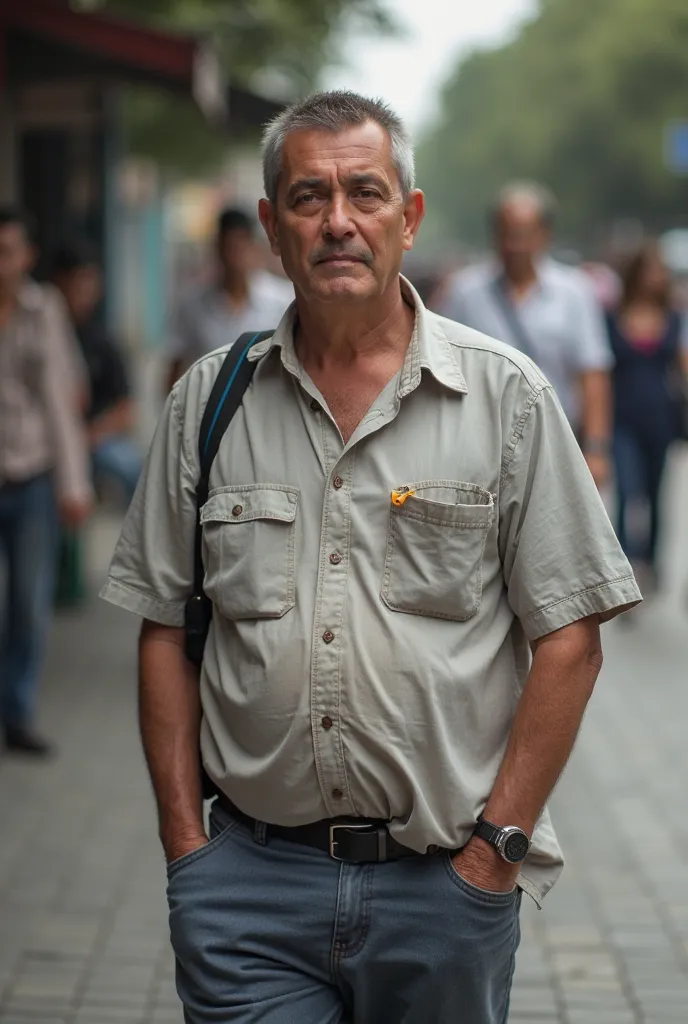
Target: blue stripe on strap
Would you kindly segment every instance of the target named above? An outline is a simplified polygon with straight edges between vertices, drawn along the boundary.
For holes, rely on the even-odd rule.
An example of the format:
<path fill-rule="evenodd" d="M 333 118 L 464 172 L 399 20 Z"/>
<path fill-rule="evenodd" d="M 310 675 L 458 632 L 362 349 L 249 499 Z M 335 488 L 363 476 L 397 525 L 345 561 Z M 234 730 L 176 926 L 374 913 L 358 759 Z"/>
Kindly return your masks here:
<path fill-rule="evenodd" d="M 246 345 L 232 373 L 219 402 L 212 420 L 205 442 L 203 454 L 205 458 L 213 432 L 222 409 L 240 368 L 249 350 L 259 337 L 261 332 L 257 332 Z"/>

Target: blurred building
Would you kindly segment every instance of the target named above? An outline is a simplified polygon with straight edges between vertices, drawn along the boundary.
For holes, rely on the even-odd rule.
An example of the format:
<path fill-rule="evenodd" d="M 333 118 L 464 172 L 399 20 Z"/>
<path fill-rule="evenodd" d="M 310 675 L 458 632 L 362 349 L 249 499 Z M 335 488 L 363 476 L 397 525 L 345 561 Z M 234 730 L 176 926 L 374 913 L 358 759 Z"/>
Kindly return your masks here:
<path fill-rule="evenodd" d="M 113 320 L 113 296 L 119 308 L 129 279 L 139 293 L 129 304 L 144 340 L 159 329 L 164 305 L 164 232 L 161 194 L 155 166 L 145 164 L 123 164 L 118 99 L 120 86 L 141 84 L 161 88 L 191 97 L 219 130 L 229 132 L 264 122 L 281 107 L 243 89 L 227 89 L 211 46 L 202 39 L 155 30 L 94 13 L 73 10 L 68 0 L 0 0 L 0 202 L 17 202 L 35 215 L 38 227 L 38 242 L 44 260 L 60 238 L 76 234 L 87 236 L 97 247 L 105 269 L 106 293 L 110 298 L 109 320 Z"/>

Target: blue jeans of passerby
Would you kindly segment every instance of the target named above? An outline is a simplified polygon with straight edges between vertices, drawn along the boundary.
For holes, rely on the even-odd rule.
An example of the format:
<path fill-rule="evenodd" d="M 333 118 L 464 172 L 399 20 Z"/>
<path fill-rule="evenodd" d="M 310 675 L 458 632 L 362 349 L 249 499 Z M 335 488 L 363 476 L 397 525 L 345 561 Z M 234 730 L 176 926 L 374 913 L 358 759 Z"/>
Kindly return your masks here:
<path fill-rule="evenodd" d="M 255 831 L 213 807 L 209 844 L 168 866 L 168 884 L 171 937 L 177 961 L 177 987 L 184 1006 L 186 1024 L 396 1024 L 505 1024 L 519 935 L 520 891 L 493 894 L 474 888 L 455 872 L 448 853 L 376 864 L 352 865 L 335 861 L 326 853 L 300 844 L 267 836 L 259 825 Z"/>
<path fill-rule="evenodd" d="M 135 490 L 142 467 L 142 458 L 140 452 L 130 438 L 123 436 L 114 436 L 105 440 L 94 449 L 92 453 L 93 472 L 96 477 L 105 477 L 114 480 L 123 489 L 127 505 L 131 500 Z"/>
<path fill-rule="evenodd" d="M 24 727 L 34 718 L 36 694 L 52 607 L 59 531 L 53 488 L 50 476 L 46 474 L 22 483 L 8 483 L 0 486 L 0 558 L 4 564 L 0 573 L 5 585 L 0 596 L 0 720 L 4 726 Z"/>
<path fill-rule="evenodd" d="M 661 520 L 660 515 L 660 493 L 670 442 L 669 438 L 662 436 L 656 437 L 618 425 L 614 433 L 614 454 L 617 496 L 617 536 L 624 551 L 629 558 L 646 563 L 656 569 Z M 647 528 L 641 536 L 635 531 L 629 530 L 628 515 L 632 503 L 642 504 L 647 514 Z"/>

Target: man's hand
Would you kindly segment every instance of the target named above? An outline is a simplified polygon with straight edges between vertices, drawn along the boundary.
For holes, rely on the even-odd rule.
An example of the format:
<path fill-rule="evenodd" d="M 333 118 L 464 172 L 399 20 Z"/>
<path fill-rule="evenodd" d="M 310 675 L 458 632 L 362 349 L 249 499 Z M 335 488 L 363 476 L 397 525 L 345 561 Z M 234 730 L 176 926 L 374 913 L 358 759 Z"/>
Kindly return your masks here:
<path fill-rule="evenodd" d="M 594 453 L 590 452 L 585 455 L 587 464 L 595 483 L 598 488 L 602 487 L 608 482 L 610 475 L 610 461 L 608 456 L 600 453 Z"/>
<path fill-rule="evenodd" d="M 162 837 L 164 851 L 167 863 L 169 864 L 201 848 L 209 842 L 208 838 L 203 829 L 195 832 L 189 832 L 168 838 Z"/>
<path fill-rule="evenodd" d="M 480 838 L 472 837 L 466 845 L 453 857 L 453 864 L 457 872 L 468 882 L 479 888 L 496 892 L 508 892 L 514 889 L 521 864 L 512 865 L 506 862 L 492 846 Z"/>
<path fill-rule="evenodd" d="M 90 515 L 92 510 L 92 503 L 90 499 L 85 499 L 63 498 L 59 503 L 59 515 L 62 526 L 69 530 L 74 530 L 78 529 L 83 525 Z"/>

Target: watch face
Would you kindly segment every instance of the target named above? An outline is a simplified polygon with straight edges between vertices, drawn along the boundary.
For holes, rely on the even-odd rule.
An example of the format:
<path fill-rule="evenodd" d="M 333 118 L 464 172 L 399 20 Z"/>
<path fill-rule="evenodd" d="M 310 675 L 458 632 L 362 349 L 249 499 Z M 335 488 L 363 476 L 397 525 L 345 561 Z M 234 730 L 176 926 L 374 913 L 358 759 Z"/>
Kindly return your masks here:
<path fill-rule="evenodd" d="M 510 862 L 517 863 L 523 860 L 527 854 L 529 847 L 529 841 L 526 835 L 520 832 L 515 832 L 508 836 L 505 842 L 503 850 L 505 858 Z"/>

